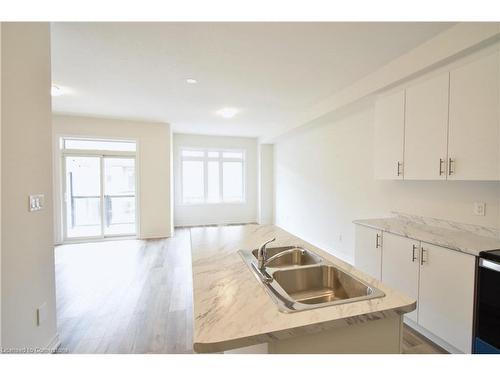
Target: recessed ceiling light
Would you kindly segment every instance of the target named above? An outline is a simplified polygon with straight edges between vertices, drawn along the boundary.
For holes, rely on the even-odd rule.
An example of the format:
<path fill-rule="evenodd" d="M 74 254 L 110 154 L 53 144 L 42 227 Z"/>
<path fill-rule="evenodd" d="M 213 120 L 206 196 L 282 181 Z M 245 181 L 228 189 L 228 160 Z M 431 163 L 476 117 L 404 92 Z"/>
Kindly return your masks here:
<path fill-rule="evenodd" d="M 239 111 L 238 109 L 230 107 L 225 107 L 216 111 L 216 114 L 222 117 L 227 118 L 231 118 L 235 116 Z"/>
<path fill-rule="evenodd" d="M 186 82 L 189 84 L 196 84 L 197 82 L 197 80 L 192 78 L 188 78 L 187 80 L 186 78 Z"/>

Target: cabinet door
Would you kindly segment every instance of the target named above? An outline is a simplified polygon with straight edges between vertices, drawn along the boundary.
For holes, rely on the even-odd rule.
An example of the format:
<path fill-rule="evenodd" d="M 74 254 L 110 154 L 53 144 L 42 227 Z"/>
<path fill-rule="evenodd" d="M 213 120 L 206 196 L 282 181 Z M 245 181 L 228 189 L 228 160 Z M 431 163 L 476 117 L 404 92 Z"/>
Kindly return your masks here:
<path fill-rule="evenodd" d="M 355 266 L 365 273 L 379 280 L 381 279 L 382 240 L 382 232 L 378 230 L 373 229 L 359 225 L 356 225 L 355 230 Z"/>
<path fill-rule="evenodd" d="M 404 129 L 404 109 L 405 95 L 404 90 L 390 95 L 378 98 L 375 107 L 374 147 L 375 178 L 380 179 L 403 179 L 404 168 L 403 161 Z"/>
<path fill-rule="evenodd" d="M 447 72 L 405 89 L 406 91 L 405 130 L 404 165 L 404 176 L 405 180 L 411 179 L 416 180 L 431 180 L 446 179 L 447 151 L 448 105 L 449 81 L 449 73 Z"/>
<path fill-rule="evenodd" d="M 467 254 L 428 244 L 422 243 L 420 274 L 419 293 L 418 324 L 465 353 L 471 353 L 473 318 L 475 257 Z"/>
<path fill-rule="evenodd" d="M 388 233 L 384 233 L 383 244 L 382 267 L 382 282 L 395 289 L 398 290 L 416 300 L 418 299 L 419 273 L 419 262 L 420 242 L 418 241 L 395 235 Z M 417 323 L 417 309 L 405 315 Z"/>
<path fill-rule="evenodd" d="M 498 158 L 499 138 L 499 60 L 497 52 L 478 59 L 450 72 L 450 100 L 448 162 L 449 166 L 448 179 L 459 180 L 499 180 L 499 162 Z"/>

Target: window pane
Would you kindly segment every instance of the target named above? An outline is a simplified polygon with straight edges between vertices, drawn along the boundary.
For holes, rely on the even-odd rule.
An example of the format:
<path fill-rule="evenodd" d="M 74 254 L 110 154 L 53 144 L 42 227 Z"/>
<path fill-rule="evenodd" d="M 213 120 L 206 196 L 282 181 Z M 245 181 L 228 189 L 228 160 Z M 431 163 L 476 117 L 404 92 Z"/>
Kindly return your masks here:
<path fill-rule="evenodd" d="M 101 217 L 100 194 L 100 157 L 71 157 L 69 156 L 65 158 L 66 168 L 66 233 L 68 238 L 92 236 L 99 236 L 101 233 Z"/>
<path fill-rule="evenodd" d="M 219 152 L 215 151 L 209 151 L 208 153 L 208 157 L 211 158 L 218 158 L 219 156 Z"/>
<path fill-rule="evenodd" d="M 182 195 L 184 203 L 200 203 L 204 201 L 204 172 L 203 161 L 182 161 Z"/>
<path fill-rule="evenodd" d="M 77 139 L 64 139 L 64 147 L 67 149 L 92 150 L 97 150 L 120 151 L 136 151 L 136 142 L 114 141 L 93 140 Z"/>
<path fill-rule="evenodd" d="M 131 158 L 117 158 L 105 157 L 104 160 L 105 182 L 105 195 L 131 195 L 135 194 L 135 159 Z"/>
<path fill-rule="evenodd" d="M 185 150 L 182 150 L 182 156 L 185 157 L 204 157 L 204 151 Z"/>
<path fill-rule="evenodd" d="M 242 159 L 243 157 L 243 153 L 241 152 L 223 152 L 223 158 L 229 158 L 238 159 Z"/>
<path fill-rule="evenodd" d="M 72 206 L 75 213 L 74 220 L 71 227 L 69 232 L 74 236 L 74 232 L 75 227 L 84 226 L 91 227 L 93 228 L 88 228 L 87 227 L 88 231 L 81 231 L 90 235 L 95 231 L 94 235 L 99 234 L 100 230 L 100 198 L 74 197 Z"/>
<path fill-rule="evenodd" d="M 208 184 L 207 188 L 208 192 L 207 201 L 210 202 L 220 202 L 219 187 L 219 161 L 210 161 L 206 164 L 208 164 L 208 174 L 207 178 L 208 180 L 207 184 Z"/>
<path fill-rule="evenodd" d="M 135 221 L 135 196 L 105 196 L 105 224 L 104 231 L 105 235 L 113 235 L 134 234 L 136 230 Z"/>
<path fill-rule="evenodd" d="M 227 202 L 236 201 L 243 201 L 243 162 L 223 162 L 223 200 Z"/>
<path fill-rule="evenodd" d="M 136 232 L 135 225 L 135 159 L 129 158 L 104 157 L 104 206 L 105 216 L 104 235 L 115 235 L 132 234 Z"/>

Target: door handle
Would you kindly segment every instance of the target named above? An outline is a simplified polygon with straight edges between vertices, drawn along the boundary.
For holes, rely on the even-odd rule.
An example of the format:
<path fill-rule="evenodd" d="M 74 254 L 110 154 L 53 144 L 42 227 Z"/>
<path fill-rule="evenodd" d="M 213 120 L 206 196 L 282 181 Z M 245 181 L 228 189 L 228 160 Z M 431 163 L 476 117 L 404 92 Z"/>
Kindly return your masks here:
<path fill-rule="evenodd" d="M 402 174 L 401 168 L 403 164 L 403 163 L 398 161 L 397 164 L 397 176 L 401 176 Z"/>
<path fill-rule="evenodd" d="M 412 262 L 416 262 L 414 261 L 417 260 L 416 252 L 418 249 L 418 248 L 414 243 L 412 246 Z"/>
<path fill-rule="evenodd" d="M 424 257 L 424 253 L 428 252 L 422 247 L 421 248 L 421 252 L 420 265 L 423 265 L 425 262 Z"/>
<path fill-rule="evenodd" d="M 481 258 L 479 261 L 479 267 L 486 268 L 493 271 L 500 272 L 500 263 L 495 262 Z"/>
<path fill-rule="evenodd" d="M 379 243 L 380 236 L 377 232 L 376 237 L 376 248 L 379 248 L 380 246 L 380 241 Z"/>
<path fill-rule="evenodd" d="M 439 176 L 442 176 L 444 172 L 443 167 L 445 161 L 443 160 L 445 159 L 440 158 L 439 161 Z"/>
<path fill-rule="evenodd" d="M 455 161 L 451 158 L 449 158 L 448 167 L 448 175 L 451 175 L 455 173 L 455 172 L 452 168 L 453 164 L 454 166 Z"/>

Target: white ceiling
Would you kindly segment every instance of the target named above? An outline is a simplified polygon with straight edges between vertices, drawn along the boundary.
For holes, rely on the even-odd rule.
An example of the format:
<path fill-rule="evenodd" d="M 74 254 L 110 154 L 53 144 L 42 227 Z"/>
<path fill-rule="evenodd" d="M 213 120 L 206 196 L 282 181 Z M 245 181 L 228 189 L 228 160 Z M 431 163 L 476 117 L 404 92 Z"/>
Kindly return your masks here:
<path fill-rule="evenodd" d="M 325 98 L 344 88 L 453 25 L 449 23 L 52 23 L 52 65 L 53 83 L 71 90 L 68 94 L 52 98 L 55 112 L 170 122 L 175 132 L 224 135 L 263 136 L 294 122 L 300 113 Z M 241 112 L 231 119 L 219 118 L 214 111 L 226 106 L 239 108 Z M 195 78 L 199 82 L 192 86 L 184 81 L 188 78 Z"/>

